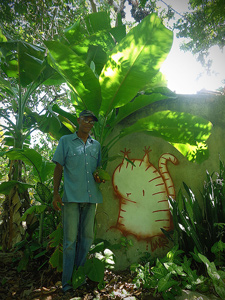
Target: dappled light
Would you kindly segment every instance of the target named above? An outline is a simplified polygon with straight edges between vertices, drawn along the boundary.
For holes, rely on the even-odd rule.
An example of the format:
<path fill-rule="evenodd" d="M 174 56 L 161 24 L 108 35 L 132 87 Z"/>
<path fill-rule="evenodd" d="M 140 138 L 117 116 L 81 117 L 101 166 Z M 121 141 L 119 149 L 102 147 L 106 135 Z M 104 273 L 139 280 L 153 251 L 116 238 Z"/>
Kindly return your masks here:
<path fill-rule="evenodd" d="M 0 29 L 0 64 L 2 77 L 0 82 L 2 106 L 0 110 L 0 116 L 5 122 L 0 126 L 1 132 L 3 175 L 0 184 L 0 193 L 4 199 L 0 208 L 1 241 L 0 254 L 0 298 L 60 300 L 117 299 L 170 299 L 187 287 L 195 290 L 203 288 L 207 285 L 218 293 L 217 286 L 224 288 L 224 275 L 216 269 L 225 258 L 216 261 L 225 248 L 225 244 L 218 244 L 216 251 L 220 251 L 214 265 L 202 256 L 204 248 L 211 249 L 212 242 L 205 239 L 205 231 L 202 227 L 193 239 L 193 229 L 209 223 L 211 236 L 221 241 L 224 236 L 224 180 L 225 168 L 220 170 L 216 183 L 207 173 L 208 191 L 201 200 L 204 210 L 200 210 L 194 194 L 183 184 L 189 198 L 179 193 L 180 183 L 187 178 L 199 187 L 202 168 L 214 166 L 213 155 L 223 149 L 223 142 L 217 138 L 222 131 L 223 120 L 214 120 L 223 114 L 219 110 L 224 98 L 214 101 L 219 108 L 208 112 L 214 104 L 204 98 L 204 112 L 200 102 L 190 107 L 182 97 L 169 90 L 165 78 L 159 70 L 170 51 L 174 34 L 164 26 L 156 14 L 149 15 L 127 32 L 119 15 L 115 27 L 111 27 L 111 15 L 104 12 L 89 15 L 82 14 L 81 20 L 54 36 L 51 41 L 44 40 L 44 48 L 19 41 L 7 41 Z M 92 202 L 92 218 L 96 217 L 95 237 L 82 253 L 86 256 L 78 268 L 69 262 L 71 269 L 67 280 L 62 279 L 62 273 L 65 269 L 65 227 L 62 223 L 62 210 L 65 216 L 65 201 L 74 202 L 80 203 L 80 199 L 85 200 L 85 205 L 79 205 L 79 213 Z M 74 191 L 67 200 L 66 184 L 69 177 L 74 190 L 82 186 L 87 199 L 80 194 L 76 199 Z M 82 233 L 92 232 L 93 222 L 86 231 L 77 219 L 82 230 L 73 244 L 77 249 Z M 207 143 L 212 130 L 212 121 L 214 126 L 213 134 L 209 142 L 214 151 L 210 157 Z M 177 245 L 182 242 L 186 230 L 189 243 L 185 243 L 181 252 Z M 53 154 L 57 144 L 61 146 L 58 161 Z M 206 208 L 210 208 L 208 218 L 200 222 L 200 213 L 204 216 Z M 184 111 L 195 111 L 196 105 L 196 111 L 211 121 Z M 193 257 L 182 255 L 189 246 Z M 168 255 L 158 260 L 160 252 L 169 251 Z M 97 205 L 99 196 L 103 196 L 103 205 Z M 9 262 L 1 258 L 1 254 L 9 255 Z M 201 274 L 191 267 L 198 264 Z M 68 286 L 71 293 L 68 297 L 64 292 Z M 32 141 L 37 129 L 41 132 Z M 216 137 L 219 145 L 213 149 Z M 201 166 L 189 162 L 204 162 Z M 67 168 L 76 171 L 68 175 Z M 211 280 L 212 270 L 216 280 Z M 83 181 L 77 183 L 77 177 Z M 193 101 L 200 99 L 194 96 Z M 205 266 L 199 264 L 200 259 Z M 175 212 L 173 216 L 171 206 Z"/>
<path fill-rule="evenodd" d="M 155 16 L 147 16 L 139 25 L 132 29 L 122 41 L 114 48 L 113 52 L 101 74 L 100 79 L 102 98 L 101 112 L 107 115 L 111 111 L 112 107 L 119 107 L 124 105 L 132 100 L 140 89 L 150 82 L 157 73 L 161 63 L 169 52 L 172 42 L 172 32 L 168 30 L 159 22 L 151 23 L 151 20 L 155 20 Z M 108 70 L 110 69 L 114 70 L 112 78 L 109 74 Z M 158 31 L 162 32 L 160 38 L 158 38 Z"/>
<path fill-rule="evenodd" d="M 101 95 L 99 83 L 92 71 L 80 57 L 68 47 L 58 42 L 44 42 L 48 47 L 50 54 L 50 59 L 53 65 L 62 75 L 67 81 L 70 86 L 80 97 L 84 103 L 86 107 L 88 106 L 93 111 L 97 113 L 100 106 L 101 100 Z"/>
<path fill-rule="evenodd" d="M 177 150 L 184 152 L 184 154 L 187 154 L 187 144 L 191 145 L 198 148 L 202 146 L 201 142 L 202 143 L 206 142 L 206 141 L 210 135 L 212 127 L 212 124 L 204 119 L 187 113 L 182 113 L 170 111 L 161 111 L 147 117 L 139 120 L 128 128 L 123 129 L 121 132 L 121 136 L 125 136 L 131 132 L 137 131 L 135 132 L 145 131 L 149 132 L 153 136 L 160 137 L 168 141 L 172 144 L 180 144 Z M 188 151 L 192 150 L 189 147 Z"/>

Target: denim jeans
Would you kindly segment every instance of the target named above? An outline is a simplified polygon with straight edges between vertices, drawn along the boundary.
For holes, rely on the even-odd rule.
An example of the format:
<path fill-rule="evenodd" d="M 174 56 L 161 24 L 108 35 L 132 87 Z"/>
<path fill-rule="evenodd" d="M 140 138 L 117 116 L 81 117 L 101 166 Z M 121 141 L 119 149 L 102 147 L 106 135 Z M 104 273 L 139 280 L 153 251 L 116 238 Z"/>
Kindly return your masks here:
<path fill-rule="evenodd" d="M 64 291 L 68 290 L 71 287 L 69 283 L 72 279 L 73 269 L 85 265 L 86 257 L 92 244 L 94 236 L 94 223 L 96 207 L 96 204 L 90 203 L 74 203 L 70 202 L 68 203 L 64 203 L 62 211 L 63 223 L 63 263 L 62 286 Z"/>

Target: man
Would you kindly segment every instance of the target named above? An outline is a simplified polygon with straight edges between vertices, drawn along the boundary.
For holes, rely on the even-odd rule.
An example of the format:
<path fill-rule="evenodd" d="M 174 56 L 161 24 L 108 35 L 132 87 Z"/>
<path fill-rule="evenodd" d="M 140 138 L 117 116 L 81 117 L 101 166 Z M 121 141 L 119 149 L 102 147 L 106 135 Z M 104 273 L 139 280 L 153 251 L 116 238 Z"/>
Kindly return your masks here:
<path fill-rule="evenodd" d="M 73 134 L 64 136 L 60 140 L 52 160 L 56 163 L 54 174 L 54 190 L 53 205 L 56 210 L 60 210 L 62 206 L 63 234 L 63 263 L 62 286 L 64 292 L 72 291 L 72 287 L 70 283 L 72 277 L 73 269 L 84 265 L 86 258 L 94 237 L 94 223 L 96 203 L 102 203 L 102 196 L 95 181 L 100 182 L 99 178 L 94 178 L 93 173 L 100 164 L 101 158 L 101 148 L 99 142 L 91 138 L 89 134 L 94 125 L 98 120 L 96 116 L 91 111 L 85 110 L 80 113 L 78 120 L 79 128 L 77 132 Z M 64 192 L 62 200 L 58 192 L 62 176 L 64 172 Z"/>

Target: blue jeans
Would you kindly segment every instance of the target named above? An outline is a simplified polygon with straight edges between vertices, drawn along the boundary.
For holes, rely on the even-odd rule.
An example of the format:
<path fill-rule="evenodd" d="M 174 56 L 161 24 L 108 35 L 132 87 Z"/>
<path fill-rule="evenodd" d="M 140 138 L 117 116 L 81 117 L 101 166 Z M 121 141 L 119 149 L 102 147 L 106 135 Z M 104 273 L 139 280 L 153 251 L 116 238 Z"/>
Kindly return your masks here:
<path fill-rule="evenodd" d="M 92 244 L 94 236 L 94 223 L 96 207 L 96 204 L 88 203 L 74 203 L 70 202 L 68 203 L 64 203 L 62 210 L 63 224 L 63 264 L 62 285 L 64 292 L 70 288 L 69 282 L 71 281 L 74 268 L 77 268 L 84 265 L 88 253 Z"/>

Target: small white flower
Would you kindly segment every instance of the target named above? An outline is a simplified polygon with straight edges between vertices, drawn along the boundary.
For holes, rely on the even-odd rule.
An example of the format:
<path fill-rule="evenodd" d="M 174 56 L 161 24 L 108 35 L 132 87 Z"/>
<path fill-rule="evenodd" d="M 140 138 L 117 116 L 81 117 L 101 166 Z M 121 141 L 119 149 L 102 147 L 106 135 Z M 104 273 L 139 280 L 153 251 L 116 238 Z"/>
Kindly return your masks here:
<path fill-rule="evenodd" d="M 216 184 L 218 184 L 222 186 L 223 184 L 223 179 L 216 179 Z"/>

